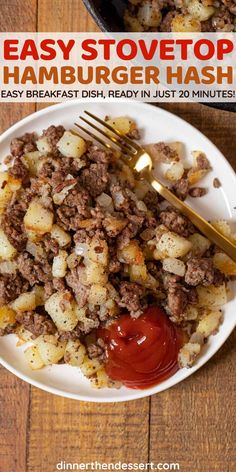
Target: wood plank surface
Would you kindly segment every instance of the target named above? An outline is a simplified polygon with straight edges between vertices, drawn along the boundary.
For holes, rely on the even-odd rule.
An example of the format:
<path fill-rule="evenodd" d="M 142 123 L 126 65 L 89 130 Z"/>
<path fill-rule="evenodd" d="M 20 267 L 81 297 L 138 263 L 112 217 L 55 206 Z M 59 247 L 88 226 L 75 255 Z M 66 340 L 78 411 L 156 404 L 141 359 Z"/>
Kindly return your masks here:
<path fill-rule="evenodd" d="M 0 472 L 22 472 L 26 470 L 27 454 L 28 425 L 30 414 L 30 386 L 9 373 L 1 366 L 0 371 L 1 386 L 0 391 L 0 402 L 1 406 L 0 411 Z M 4 0 L 0 0 L 0 31 L 34 31 L 36 30 L 36 22 L 37 0 L 24 0 L 24 9 L 22 1 L 12 0 L 8 2 Z M 0 104 L 0 132 L 2 132 L 16 122 L 35 110 L 35 104 Z"/>
<path fill-rule="evenodd" d="M 236 402 L 234 394 L 235 384 L 233 371 L 236 360 L 236 354 L 234 348 L 236 335 L 234 333 L 213 359 L 198 372 L 188 379 L 170 390 L 146 399 L 118 404 L 95 404 L 75 401 L 51 395 L 33 387 L 30 398 L 29 387 L 5 370 L 1 368 L 1 431 L 0 472 L 55 472 L 58 461 L 77 462 L 115 462 L 119 461 L 128 462 L 179 462 L 181 472 L 230 472 L 234 470 L 236 462 L 234 442 L 236 437 L 235 422 L 235 412 Z M 37 23 L 38 31 L 97 31 L 97 27 L 86 11 L 81 0 L 38 0 L 36 13 L 36 0 L 0 0 L 0 31 L 34 31 Z M 164 104 L 162 107 L 182 117 L 195 126 L 213 141 L 236 169 L 235 147 L 236 141 L 236 114 L 218 111 L 201 104 L 188 104 Z M 0 106 L 0 133 L 22 117 L 33 111 L 35 105 L 27 104 L 8 104 Z"/>

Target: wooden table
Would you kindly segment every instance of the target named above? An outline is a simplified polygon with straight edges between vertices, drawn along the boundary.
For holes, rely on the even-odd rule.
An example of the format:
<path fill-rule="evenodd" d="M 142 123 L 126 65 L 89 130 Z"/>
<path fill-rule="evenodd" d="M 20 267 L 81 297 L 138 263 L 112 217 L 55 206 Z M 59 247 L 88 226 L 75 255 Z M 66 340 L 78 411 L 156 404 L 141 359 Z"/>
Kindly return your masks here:
<path fill-rule="evenodd" d="M 235 387 L 234 368 L 236 361 L 236 353 L 233 349 L 236 337 L 235 332 L 211 361 L 198 372 L 177 386 L 165 392 L 145 399 L 119 404 L 94 404 L 79 402 L 58 397 L 29 386 L 1 368 L 1 407 L 0 472 L 55 472 L 58 461 L 77 462 L 146 462 L 150 461 L 163 462 L 179 462 L 181 472 L 232 472 L 236 466 L 235 429 L 235 414 L 236 402 L 234 394 Z M 0 0 L 0 31 L 97 31 L 97 27 L 86 12 L 81 0 Z M 162 107 L 177 114 L 198 128 L 213 141 L 236 169 L 235 149 L 236 143 L 236 115 L 211 109 L 205 106 L 196 104 L 173 104 Z M 0 104 L 0 132 L 36 109 L 34 104 Z"/>

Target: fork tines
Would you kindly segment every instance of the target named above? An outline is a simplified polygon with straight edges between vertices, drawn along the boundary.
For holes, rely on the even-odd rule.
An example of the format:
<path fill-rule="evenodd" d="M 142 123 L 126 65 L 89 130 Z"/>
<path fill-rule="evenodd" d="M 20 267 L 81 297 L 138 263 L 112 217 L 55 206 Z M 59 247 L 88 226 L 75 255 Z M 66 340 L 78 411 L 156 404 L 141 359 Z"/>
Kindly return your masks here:
<path fill-rule="evenodd" d="M 86 114 L 95 121 L 103 126 L 105 129 L 102 129 L 87 119 L 82 116 L 79 117 L 82 121 L 88 125 L 94 130 L 105 137 L 114 144 L 121 149 L 124 153 L 132 156 L 136 155 L 139 149 L 139 146 L 129 138 L 121 134 L 118 130 L 114 128 L 105 121 L 101 119 L 95 115 L 85 110 L 85 114 Z M 86 128 L 77 123 L 74 123 L 76 127 L 77 127 L 92 138 L 97 141 L 102 145 L 111 150 L 112 146 L 108 142 L 104 141 L 101 137 L 95 134 Z M 109 133 L 105 130 L 106 129 L 109 130 Z"/>

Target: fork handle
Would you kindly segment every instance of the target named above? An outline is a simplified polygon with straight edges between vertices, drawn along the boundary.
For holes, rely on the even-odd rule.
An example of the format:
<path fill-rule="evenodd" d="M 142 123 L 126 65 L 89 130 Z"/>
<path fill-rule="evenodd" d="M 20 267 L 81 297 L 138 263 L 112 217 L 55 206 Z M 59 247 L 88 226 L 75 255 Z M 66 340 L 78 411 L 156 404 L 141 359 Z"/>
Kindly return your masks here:
<path fill-rule="evenodd" d="M 185 214 L 189 219 L 206 237 L 214 242 L 218 246 L 236 263 L 236 246 L 227 238 L 223 235 L 185 203 L 183 202 L 171 192 L 168 188 L 163 185 L 154 177 L 153 173 L 150 174 L 149 180 L 153 188 L 163 197 L 170 203 L 175 207 Z"/>

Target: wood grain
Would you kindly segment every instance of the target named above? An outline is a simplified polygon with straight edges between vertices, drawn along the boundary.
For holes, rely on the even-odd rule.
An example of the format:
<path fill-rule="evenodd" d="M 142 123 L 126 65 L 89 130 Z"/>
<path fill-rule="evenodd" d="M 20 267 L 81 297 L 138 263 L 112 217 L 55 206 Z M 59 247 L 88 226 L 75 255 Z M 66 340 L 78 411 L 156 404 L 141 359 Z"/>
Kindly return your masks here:
<path fill-rule="evenodd" d="M 181 467 L 180 471 L 203 472 L 230 472 L 234 470 L 236 461 L 235 446 L 236 439 L 235 416 L 236 402 L 234 393 L 235 389 L 234 367 L 236 354 L 233 350 L 236 339 L 236 333 L 234 333 L 217 354 L 209 363 L 191 377 L 172 389 L 151 398 L 150 427 L 150 450 L 149 454 L 153 461 L 157 460 L 179 462 Z"/>
<path fill-rule="evenodd" d="M 234 394 L 235 386 L 233 371 L 236 360 L 236 354 L 233 350 L 236 334 L 234 334 L 208 364 L 190 378 L 168 391 L 146 399 L 118 404 L 92 404 L 74 401 L 54 396 L 34 388 L 29 397 L 29 386 L 21 381 L 5 370 L 1 368 L 1 431 L 0 472 L 54 472 L 58 461 L 92 462 L 96 460 L 102 462 L 144 462 L 148 461 L 167 462 L 179 462 L 181 472 L 230 472 L 235 469 L 236 460 L 234 442 L 236 437 L 235 424 L 235 412 L 236 402 Z M 34 31 L 37 23 L 38 31 L 97 31 L 97 27 L 88 14 L 81 0 L 37 0 L 38 8 L 36 13 L 36 0 L 0 0 L 0 31 Z M 236 169 L 235 149 L 236 139 L 236 114 L 214 110 L 202 105 L 190 104 L 164 104 L 162 107 L 182 117 L 195 126 L 213 141 Z M 33 111 L 35 105 L 27 104 L 1 105 L 0 124 L 1 132 L 25 115 Z M 46 105 L 40 104 L 39 108 Z"/>
<path fill-rule="evenodd" d="M 71 32 L 69 31 L 84 32 L 89 31 L 93 32 L 99 30 L 95 23 L 87 11 L 82 1 L 83 0 L 38 0 L 38 31 L 44 32 L 49 31 L 56 31 Z"/>
<path fill-rule="evenodd" d="M 149 420 L 148 407 L 149 403 L 147 399 L 129 403 L 111 404 L 107 405 L 78 402 L 50 395 L 33 388 L 32 394 L 29 445 L 28 472 L 54 471 L 57 463 L 62 460 L 69 462 L 86 462 L 97 461 L 104 462 L 131 461 L 148 461 L 148 432 Z"/>
<path fill-rule="evenodd" d="M 1 446 L 0 451 L 0 472 L 22 472 L 26 470 L 27 454 L 27 440 L 28 424 L 30 413 L 30 386 L 20 380 L 2 368 L 0 369 L 1 383 L 1 389 L 0 400 L 1 404 L 0 421 L 0 442 Z M 0 0 L 0 31 L 36 31 L 36 0 L 25 0 L 23 9 L 23 2 L 15 0 L 6 1 Z M 14 123 L 35 110 L 35 104 L 1 104 L 0 111 L 0 132 L 2 132 Z M 16 17 L 17 19 L 17 29 L 16 26 Z"/>

